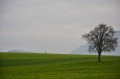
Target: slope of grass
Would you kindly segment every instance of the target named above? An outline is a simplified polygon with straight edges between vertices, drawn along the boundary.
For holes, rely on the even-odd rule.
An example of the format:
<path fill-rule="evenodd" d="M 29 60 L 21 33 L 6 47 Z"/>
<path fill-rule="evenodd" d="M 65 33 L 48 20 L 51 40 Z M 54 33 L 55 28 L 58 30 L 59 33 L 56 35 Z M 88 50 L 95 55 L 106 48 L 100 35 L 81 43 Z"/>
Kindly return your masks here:
<path fill-rule="evenodd" d="M 28 53 L 0 53 L 0 79 L 120 79 L 120 56 L 102 56 L 102 62 L 97 62 L 97 56 L 89 55 L 74 55 L 56 54 L 46 54 Z"/>

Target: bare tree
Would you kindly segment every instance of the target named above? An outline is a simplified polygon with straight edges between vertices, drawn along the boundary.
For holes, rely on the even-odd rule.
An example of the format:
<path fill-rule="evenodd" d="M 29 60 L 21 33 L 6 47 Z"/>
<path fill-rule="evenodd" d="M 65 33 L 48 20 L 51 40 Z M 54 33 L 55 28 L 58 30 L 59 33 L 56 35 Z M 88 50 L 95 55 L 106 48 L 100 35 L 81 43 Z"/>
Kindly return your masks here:
<path fill-rule="evenodd" d="M 114 37 L 115 33 L 115 32 L 112 26 L 108 26 L 105 24 L 101 24 L 99 25 L 93 29 L 93 30 L 88 33 L 86 33 L 83 35 L 81 36 L 88 41 L 89 46 L 88 50 L 90 51 L 88 52 L 97 52 L 98 54 L 98 61 L 101 61 L 101 58 L 100 57 L 102 52 L 109 52 L 114 51 L 117 46 L 117 39 L 119 38 Z"/>

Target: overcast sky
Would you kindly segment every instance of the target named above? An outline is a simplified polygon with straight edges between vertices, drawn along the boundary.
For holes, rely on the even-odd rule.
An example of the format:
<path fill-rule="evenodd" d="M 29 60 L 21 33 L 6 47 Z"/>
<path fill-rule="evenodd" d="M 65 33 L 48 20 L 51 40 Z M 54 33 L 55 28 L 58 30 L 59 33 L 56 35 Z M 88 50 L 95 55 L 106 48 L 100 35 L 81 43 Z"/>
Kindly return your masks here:
<path fill-rule="evenodd" d="M 96 26 L 101 23 L 106 23 L 107 25 L 111 25 L 113 26 L 115 30 L 120 30 L 120 1 L 118 0 L 0 0 L 0 51 L 15 50 L 22 50 L 29 51 L 42 52 L 46 51 L 52 53 L 68 53 L 72 51 L 82 45 L 86 43 L 85 42 L 81 37 L 81 35 L 88 32 Z"/>

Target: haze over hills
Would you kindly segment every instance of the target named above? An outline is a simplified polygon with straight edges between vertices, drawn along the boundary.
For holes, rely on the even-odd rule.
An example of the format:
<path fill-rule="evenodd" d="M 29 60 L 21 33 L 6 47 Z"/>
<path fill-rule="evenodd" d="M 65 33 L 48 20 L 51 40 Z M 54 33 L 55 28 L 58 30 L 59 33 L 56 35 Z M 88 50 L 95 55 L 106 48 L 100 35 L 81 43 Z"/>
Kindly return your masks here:
<path fill-rule="evenodd" d="M 72 51 L 71 54 L 96 54 L 94 53 L 89 53 L 88 50 L 88 44 L 84 44 L 86 45 L 83 45 Z M 115 51 L 107 52 L 102 53 L 102 54 L 107 55 L 120 55 L 120 30 L 116 32 L 115 37 L 119 38 L 118 39 L 118 46 Z"/>
<path fill-rule="evenodd" d="M 27 52 L 29 51 L 19 50 L 8 50 L 8 52 Z"/>

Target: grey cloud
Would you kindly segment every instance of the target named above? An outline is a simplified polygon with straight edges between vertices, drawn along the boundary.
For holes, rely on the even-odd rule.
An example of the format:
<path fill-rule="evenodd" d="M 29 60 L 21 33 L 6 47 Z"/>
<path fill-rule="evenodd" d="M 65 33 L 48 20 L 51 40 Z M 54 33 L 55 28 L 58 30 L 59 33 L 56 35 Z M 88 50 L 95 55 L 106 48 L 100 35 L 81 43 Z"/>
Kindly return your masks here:
<path fill-rule="evenodd" d="M 0 10 L 1 12 L 0 17 L 1 15 L 0 22 L 0 29 L 1 27 L 0 34 L 0 38 L 1 49 L 7 50 L 10 49 L 16 49 L 20 48 L 25 50 L 36 51 L 40 52 L 46 50 L 50 52 L 60 52 L 67 53 L 78 46 L 83 44 L 84 42 L 85 41 L 81 40 L 81 35 L 87 32 L 91 29 L 93 28 L 100 23 L 106 23 L 114 26 L 115 29 L 120 29 L 120 24 L 119 19 L 120 21 L 119 15 L 120 11 L 119 10 L 120 6 L 119 4 L 119 0 L 1 0 Z"/>

